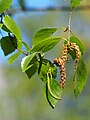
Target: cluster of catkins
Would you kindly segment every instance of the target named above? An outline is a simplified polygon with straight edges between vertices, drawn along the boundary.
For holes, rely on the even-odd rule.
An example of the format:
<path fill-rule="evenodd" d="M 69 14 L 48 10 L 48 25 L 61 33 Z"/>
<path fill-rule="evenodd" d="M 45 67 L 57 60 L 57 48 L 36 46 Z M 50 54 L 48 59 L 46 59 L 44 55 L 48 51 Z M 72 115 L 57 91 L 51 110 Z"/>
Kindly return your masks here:
<path fill-rule="evenodd" d="M 65 64 L 68 59 L 68 54 L 69 50 L 72 50 L 73 49 L 75 53 L 76 56 L 74 70 L 74 75 L 75 73 L 77 68 L 77 64 L 80 56 L 81 54 L 78 44 L 77 46 L 76 43 L 68 42 L 70 43 L 68 43 L 64 45 L 63 46 L 62 54 L 61 57 L 55 58 L 54 61 L 54 65 L 55 63 L 58 67 L 59 65 L 60 71 L 60 78 L 61 76 L 60 84 L 62 88 L 63 89 L 64 89 L 66 78 L 66 71 Z"/>

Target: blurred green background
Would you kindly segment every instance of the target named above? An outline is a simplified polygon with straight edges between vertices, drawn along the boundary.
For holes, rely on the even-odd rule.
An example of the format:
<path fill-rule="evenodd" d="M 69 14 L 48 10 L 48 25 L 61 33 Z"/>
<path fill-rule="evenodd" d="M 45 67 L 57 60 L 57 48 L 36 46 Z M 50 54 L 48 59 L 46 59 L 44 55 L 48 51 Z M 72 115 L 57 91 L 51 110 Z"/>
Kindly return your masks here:
<path fill-rule="evenodd" d="M 78 96 L 77 100 L 74 96 L 73 92 L 72 75 L 73 77 L 72 69 L 72 65 L 73 67 L 72 60 L 67 66 L 67 81 L 64 92 L 62 98 L 62 100 L 58 102 L 54 110 L 49 105 L 44 95 L 43 90 L 43 85 L 42 81 L 38 77 L 37 73 L 29 80 L 25 73 L 22 73 L 20 67 L 20 63 L 22 56 L 11 65 L 8 65 L 6 61 L 8 57 L 4 57 L 3 53 L 0 49 L 0 103 L 0 120 L 85 120 L 85 119 L 89 120 L 90 118 L 90 80 L 89 82 L 90 74 L 90 68 L 89 70 L 90 64 L 90 10 L 81 10 L 77 11 L 73 11 L 71 26 L 71 28 L 73 32 L 76 36 L 80 38 L 86 48 L 86 52 L 84 58 L 85 61 L 87 66 L 88 72 L 87 84 L 82 93 Z M 68 24 L 69 12 L 67 11 L 32 11 L 21 11 L 17 12 L 17 10 L 15 13 L 11 15 L 11 16 L 16 22 L 19 26 L 22 32 L 23 40 L 29 44 L 30 47 L 32 43 L 32 38 L 36 31 L 42 28 L 47 27 L 66 27 Z M 57 7 L 65 5 L 69 4 L 63 0 L 33 0 L 32 2 L 28 0 L 25 0 L 25 7 L 42 8 L 49 7 Z M 60 56 L 62 47 L 62 42 L 59 42 L 54 48 L 54 49 L 46 53 L 45 52 L 45 57 L 51 60 L 51 61 L 56 57 Z M 15 9 L 20 8 L 20 6 L 18 2 L 18 0 L 13 0 L 12 8 L 10 9 Z M 90 5 L 90 1 L 88 0 L 82 0 L 81 6 L 82 5 L 86 6 Z M 67 37 L 67 34 L 62 31 L 64 30 L 61 30 L 57 33 L 61 35 L 59 36 Z"/>

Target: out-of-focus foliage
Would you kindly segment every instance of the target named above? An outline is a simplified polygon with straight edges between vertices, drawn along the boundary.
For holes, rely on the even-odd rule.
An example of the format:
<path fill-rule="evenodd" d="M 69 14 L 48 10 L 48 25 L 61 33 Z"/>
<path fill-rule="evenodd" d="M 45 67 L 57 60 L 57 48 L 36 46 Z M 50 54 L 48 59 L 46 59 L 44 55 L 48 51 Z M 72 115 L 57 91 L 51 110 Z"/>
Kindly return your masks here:
<path fill-rule="evenodd" d="M 88 106 L 90 106 L 89 95 L 89 80 L 87 86 L 87 87 L 78 98 L 76 101 L 75 98 L 74 98 L 70 89 L 68 86 L 71 86 L 72 83 L 69 81 L 71 76 L 70 75 L 71 71 L 69 74 L 69 79 L 68 77 L 67 82 L 65 90 L 66 91 L 63 96 L 63 100 L 57 104 L 55 109 L 53 110 L 50 108 L 48 104 L 43 95 L 43 91 L 40 90 L 43 89 L 43 85 L 42 83 L 37 76 L 37 74 L 30 79 L 32 80 L 29 80 L 25 74 L 21 74 L 23 73 L 18 69 L 18 65 L 17 67 L 6 67 L 6 65 L 4 69 L 3 67 L 3 74 L 5 79 L 2 82 L 3 83 L 4 81 L 3 89 L 2 87 L 3 91 L 2 94 L 0 91 L 0 104 L 1 102 L 0 111 L 0 119 L 18 120 L 20 119 L 25 120 L 23 119 L 27 120 L 31 119 L 34 120 L 41 119 L 39 120 L 45 119 L 43 120 L 50 119 L 55 120 L 55 119 L 59 120 L 58 119 L 70 120 L 74 119 L 80 120 L 89 119 L 90 115 L 89 113 L 90 109 Z M 18 79 L 16 79 L 16 76 L 18 76 Z M 73 87 L 70 88 L 73 89 Z M 70 64 L 69 67 L 70 69 Z"/>
<path fill-rule="evenodd" d="M 70 5 L 71 9 L 73 9 L 79 5 L 80 5 L 81 0 L 70 0 Z"/>

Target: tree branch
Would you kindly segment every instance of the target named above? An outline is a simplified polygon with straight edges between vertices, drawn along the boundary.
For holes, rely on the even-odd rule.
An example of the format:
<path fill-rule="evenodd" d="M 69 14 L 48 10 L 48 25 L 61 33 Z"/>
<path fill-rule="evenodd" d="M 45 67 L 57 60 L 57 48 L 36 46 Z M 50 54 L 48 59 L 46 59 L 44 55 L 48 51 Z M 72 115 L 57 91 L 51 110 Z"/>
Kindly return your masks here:
<path fill-rule="evenodd" d="M 68 41 L 70 41 L 70 37 L 71 29 L 71 21 L 72 11 L 70 11 L 69 21 L 68 26 Z"/>

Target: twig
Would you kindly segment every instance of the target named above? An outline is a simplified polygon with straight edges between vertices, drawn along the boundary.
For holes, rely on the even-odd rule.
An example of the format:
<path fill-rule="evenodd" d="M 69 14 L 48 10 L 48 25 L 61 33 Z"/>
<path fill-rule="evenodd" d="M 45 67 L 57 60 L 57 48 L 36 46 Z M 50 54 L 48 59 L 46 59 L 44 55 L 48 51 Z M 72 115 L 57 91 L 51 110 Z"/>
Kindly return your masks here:
<path fill-rule="evenodd" d="M 71 29 L 71 20 L 72 12 L 70 11 L 69 21 L 68 26 L 68 41 L 70 41 L 70 37 Z"/>

